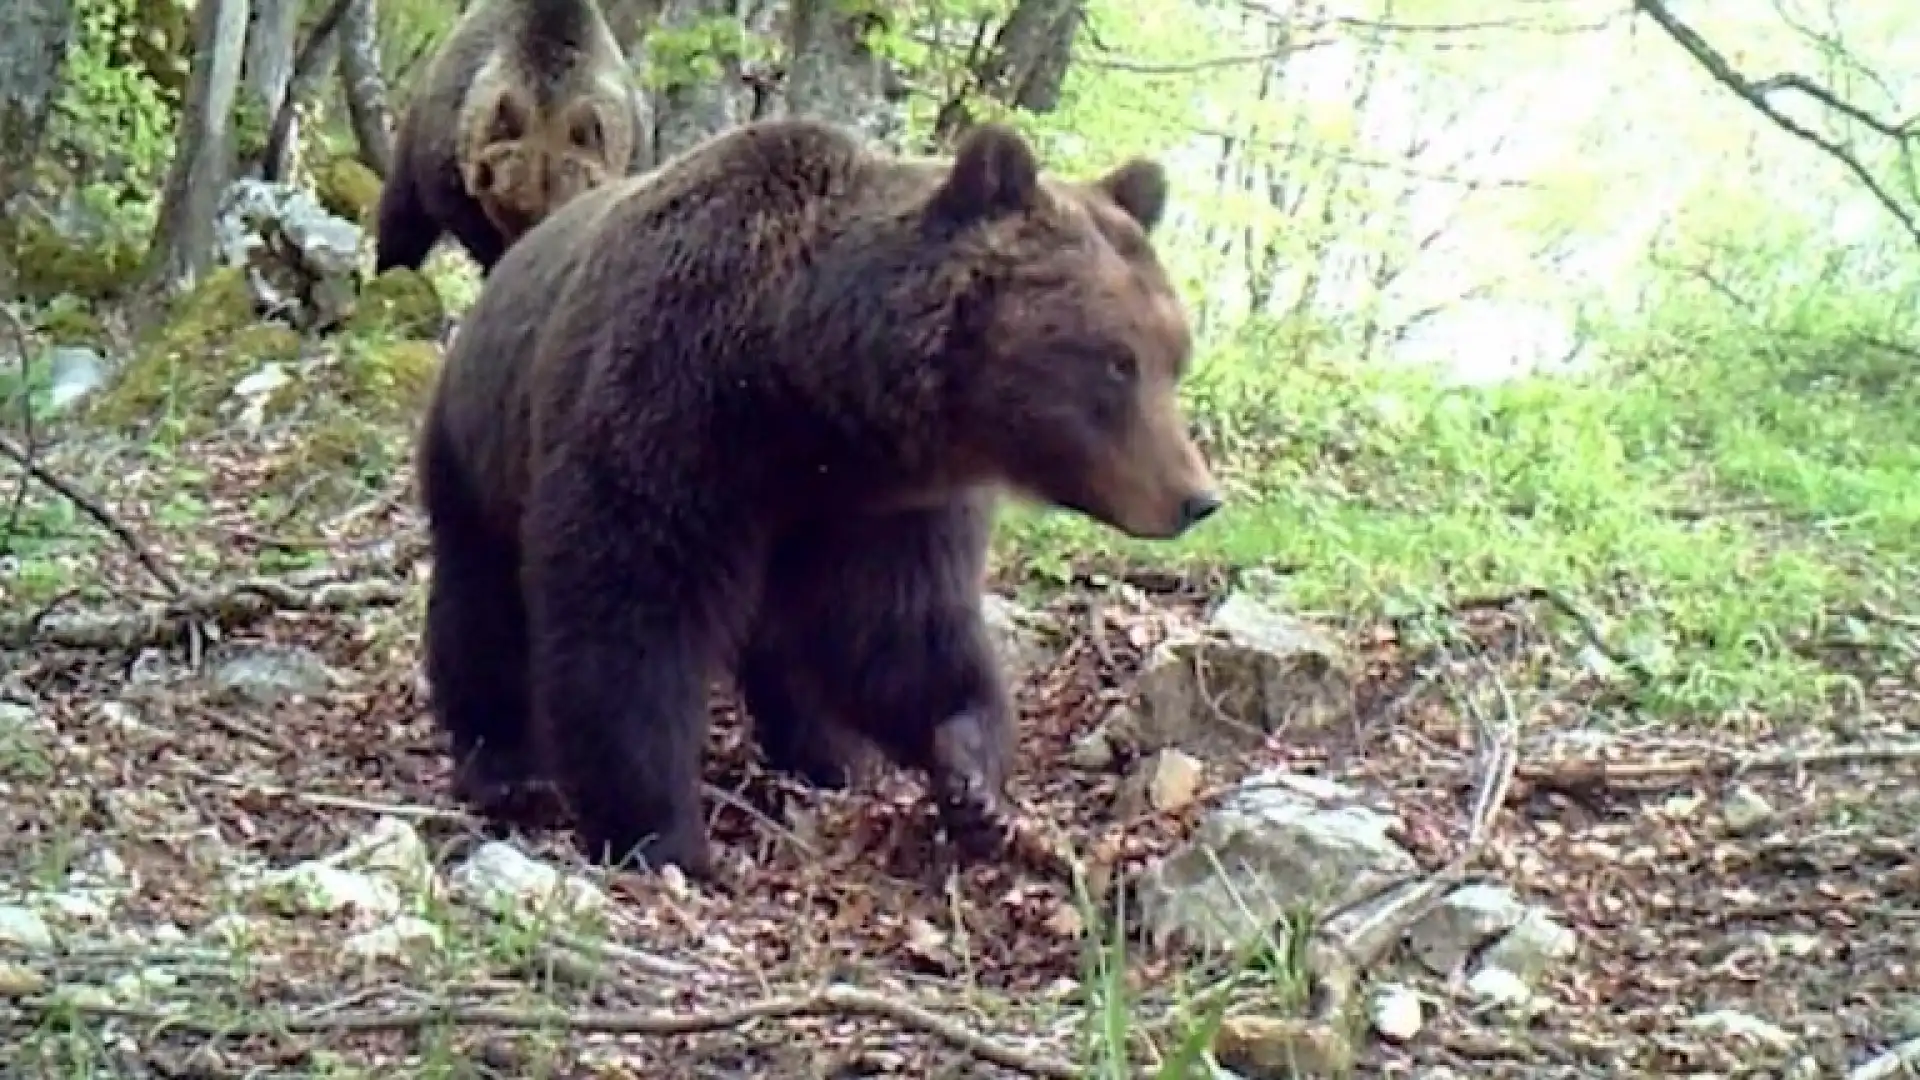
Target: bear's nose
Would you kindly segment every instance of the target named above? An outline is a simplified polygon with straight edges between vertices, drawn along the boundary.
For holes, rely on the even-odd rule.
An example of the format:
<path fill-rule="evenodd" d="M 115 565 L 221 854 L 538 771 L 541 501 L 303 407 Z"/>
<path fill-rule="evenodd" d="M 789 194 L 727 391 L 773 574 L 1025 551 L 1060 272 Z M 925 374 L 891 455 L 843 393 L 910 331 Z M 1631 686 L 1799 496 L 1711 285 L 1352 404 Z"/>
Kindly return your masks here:
<path fill-rule="evenodd" d="M 1187 497 L 1180 506 L 1181 526 L 1182 532 L 1213 515 L 1222 506 L 1222 499 L 1216 494 L 1209 491 Z"/>

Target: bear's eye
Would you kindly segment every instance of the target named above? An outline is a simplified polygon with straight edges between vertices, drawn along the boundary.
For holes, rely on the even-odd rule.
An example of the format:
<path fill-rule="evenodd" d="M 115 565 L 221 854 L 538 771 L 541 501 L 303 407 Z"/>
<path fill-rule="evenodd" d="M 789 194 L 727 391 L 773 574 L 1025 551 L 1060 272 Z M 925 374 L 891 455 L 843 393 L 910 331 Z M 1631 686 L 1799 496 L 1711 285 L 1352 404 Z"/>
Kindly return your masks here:
<path fill-rule="evenodd" d="M 1116 382 L 1127 384 L 1133 382 L 1137 375 L 1137 362 L 1131 353 L 1116 353 L 1109 356 L 1107 370 L 1110 378 Z"/>

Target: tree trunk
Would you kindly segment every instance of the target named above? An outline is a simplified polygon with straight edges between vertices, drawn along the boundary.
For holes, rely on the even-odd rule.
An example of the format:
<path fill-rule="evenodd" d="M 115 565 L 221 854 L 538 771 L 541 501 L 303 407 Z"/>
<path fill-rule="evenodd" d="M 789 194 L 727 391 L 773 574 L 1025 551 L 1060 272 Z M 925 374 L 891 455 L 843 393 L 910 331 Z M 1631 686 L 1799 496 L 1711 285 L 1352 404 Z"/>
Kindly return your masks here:
<path fill-rule="evenodd" d="M 883 57 L 875 55 L 866 44 L 869 35 L 884 27 L 884 16 L 878 13 L 844 14 L 836 0 L 792 0 L 788 20 L 785 104 L 791 114 L 845 124 L 882 143 L 897 148 L 906 128 L 898 82 Z"/>
<path fill-rule="evenodd" d="M 701 59 L 713 69 L 708 73 L 683 75 L 655 94 L 655 137 L 652 158 L 656 163 L 691 147 L 713 135 L 766 112 L 767 89 L 762 75 L 752 82 L 742 58 L 737 53 L 722 51 Z M 741 27 L 744 37 L 766 36 L 775 14 L 772 5 L 761 0 L 667 0 L 657 25 L 664 31 L 682 31 L 715 20 L 730 21 Z"/>
<path fill-rule="evenodd" d="M 958 95 L 944 103 L 937 114 L 930 142 L 934 151 L 951 146 L 973 123 L 972 97 L 979 94 L 1002 104 L 1041 115 L 1056 109 L 1071 64 L 1073 47 L 1085 13 L 1085 0 L 1019 0 L 989 47 L 969 60 L 969 85 Z"/>
<path fill-rule="evenodd" d="M 0 219 L 15 195 L 29 186 L 39 142 L 60 84 L 60 70 L 72 35 L 74 10 L 70 0 L 9 0 L 0 6 Z"/>
<path fill-rule="evenodd" d="M 210 268 L 213 252 L 213 228 L 219 200 L 232 174 L 231 126 L 247 32 L 249 0 L 200 0 L 195 15 L 192 67 L 148 266 L 152 283 L 163 291 L 190 286 Z"/>
<path fill-rule="evenodd" d="M 293 63 L 288 89 L 276 114 L 264 155 L 263 178 L 270 181 L 283 180 L 293 174 L 298 156 L 301 103 L 313 95 L 335 69 L 339 55 L 340 29 L 346 10 L 355 0 L 330 0 L 329 5 L 312 28 Z"/>
<path fill-rule="evenodd" d="M 352 0 L 344 14 L 341 27 L 340 66 L 350 122 L 358 143 L 360 160 L 383 179 L 390 172 L 392 119 L 385 80 L 381 68 L 374 0 Z"/>
<path fill-rule="evenodd" d="M 294 70 L 295 49 L 301 10 L 300 0 L 254 0 L 251 23 L 247 36 L 242 78 L 248 113 L 257 119 L 257 145 L 249 146 L 238 170 L 244 175 L 262 175 L 276 170 L 265 159 L 270 145 L 271 127 L 287 97 Z"/>

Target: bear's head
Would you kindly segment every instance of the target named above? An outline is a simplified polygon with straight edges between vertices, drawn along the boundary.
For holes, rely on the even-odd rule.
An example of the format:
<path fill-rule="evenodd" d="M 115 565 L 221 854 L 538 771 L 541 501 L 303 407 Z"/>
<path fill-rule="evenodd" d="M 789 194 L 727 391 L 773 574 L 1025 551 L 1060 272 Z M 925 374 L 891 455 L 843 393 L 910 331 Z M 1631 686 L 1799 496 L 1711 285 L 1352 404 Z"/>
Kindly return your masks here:
<path fill-rule="evenodd" d="M 465 189 L 510 244 L 567 201 L 626 172 L 632 142 L 608 99 L 597 95 L 572 99 L 550 115 L 542 115 L 521 89 L 507 84 L 483 103 L 461 165 Z"/>
<path fill-rule="evenodd" d="M 1189 319 L 1148 238 L 1165 210 L 1168 186 L 1163 167 L 1149 159 L 1133 158 L 1096 180 L 1076 183 L 1040 175 L 1036 154 L 1019 134 L 999 125 L 982 125 L 968 134 L 925 208 L 924 226 L 945 239 L 956 260 L 950 347 L 961 368 L 953 394 L 970 447 L 1011 486 L 1043 501 L 1074 510 L 1136 538 L 1176 538 L 1222 504 L 1209 466 L 1191 437 L 1176 393 L 1193 353 Z"/>

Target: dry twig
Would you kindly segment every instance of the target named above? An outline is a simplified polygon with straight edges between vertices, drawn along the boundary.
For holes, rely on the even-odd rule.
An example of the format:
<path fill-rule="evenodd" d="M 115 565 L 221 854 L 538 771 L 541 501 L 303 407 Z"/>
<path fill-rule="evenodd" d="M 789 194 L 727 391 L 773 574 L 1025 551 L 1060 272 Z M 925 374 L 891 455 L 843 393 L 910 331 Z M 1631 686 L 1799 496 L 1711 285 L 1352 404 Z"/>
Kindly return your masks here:
<path fill-rule="evenodd" d="M 1071 1063 L 1005 1043 L 900 997 L 835 983 L 809 993 L 771 997 L 732 1008 L 709 1011 L 677 1012 L 631 1010 L 579 1011 L 449 1003 L 390 1010 L 358 1010 L 319 1015 L 272 1014 L 221 1020 L 92 1002 L 28 998 L 17 1002 L 24 1012 L 46 1016 L 67 1013 L 103 1019 L 117 1019 L 152 1025 L 149 1038 L 169 1029 L 215 1039 L 307 1034 L 345 1035 L 378 1032 L 415 1032 L 434 1026 L 480 1027 L 513 1030 L 558 1029 L 579 1033 L 661 1036 L 687 1035 L 739 1028 L 760 1021 L 826 1016 L 860 1016 L 885 1020 L 939 1039 L 983 1061 L 1035 1077 L 1080 1080 L 1081 1070 Z"/>
<path fill-rule="evenodd" d="M 1520 783 L 1535 789 L 1578 795 L 1604 789 L 1645 791 L 1708 778 L 1728 778 L 1746 773 L 1821 768 L 1904 761 L 1920 761 L 1920 743 L 1881 743 L 1748 754 L 1704 755 L 1633 760 L 1586 759 L 1521 766 L 1515 774 Z"/>
<path fill-rule="evenodd" d="M 0 624 L 0 644 L 21 648 L 34 643 L 93 649 L 131 649 L 172 643 L 195 626 L 211 621 L 228 632 L 279 611 L 339 611 L 400 604 L 410 595 L 402 581 L 382 579 L 325 582 L 305 588 L 283 579 L 253 578 L 214 588 L 181 590 L 169 601 L 143 605 L 132 612 L 80 614 L 57 618 L 35 615 Z"/>

